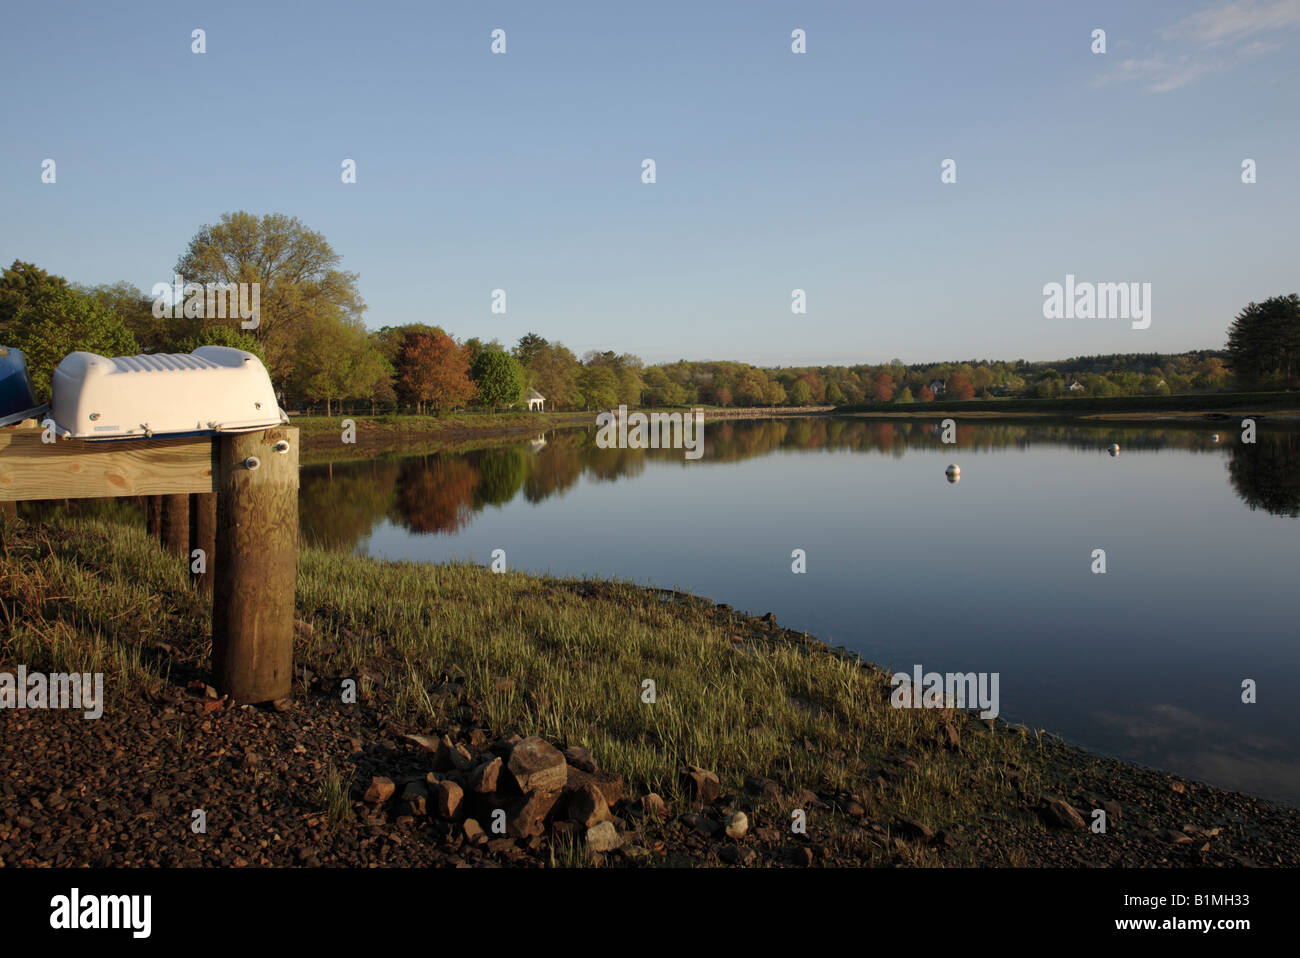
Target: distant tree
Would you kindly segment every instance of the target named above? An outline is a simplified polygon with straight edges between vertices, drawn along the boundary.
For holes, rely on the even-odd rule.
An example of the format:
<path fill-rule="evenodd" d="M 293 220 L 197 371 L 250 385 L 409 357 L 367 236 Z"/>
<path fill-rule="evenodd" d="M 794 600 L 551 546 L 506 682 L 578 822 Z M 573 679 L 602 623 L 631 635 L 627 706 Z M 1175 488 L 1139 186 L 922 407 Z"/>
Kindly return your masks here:
<path fill-rule="evenodd" d="M 920 388 L 919 397 L 920 401 L 925 402 L 930 402 L 934 401 L 934 394 L 927 384 Z"/>
<path fill-rule="evenodd" d="M 827 402 L 832 404 L 839 405 L 845 402 L 845 395 L 839 384 L 832 382 L 827 385 L 825 394 Z"/>
<path fill-rule="evenodd" d="M 513 355 L 526 370 L 534 361 L 548 346 L 548 342 L 538 334 L 530 332 L 521 337 L 513 351 Z"/>
<path fill-rule="evenodd" d="M 898 395 L 895 401 L 901 403 L 910 403 L 914 401 L 914 397 L 909 387 L 904 386 Z"/>
<path fill-rule="evenodd" d="M 303 335 L 308 335 L 326 313 L 342 319 L 359 319 L 365 307 L 358 290 L 356 274 L 338 269 L 340 258 L 321 233 L 312 231 L 296 218 L 280 214 L 255 215 L 243 211 L 223 214 L 218 224 L 201 226 L 174 267 L 186 281 L 202 284 L 216 282 L 260 284 L 259 326 L 250 332 L 262 345 L 272 377 L 287 392 Z M 217 320 L 206 316 L 204 326 Z"/>
<path fill-rule="evenodd" d="M 610 409 L 618 405 L 618 381 L 614 371 L 609 365 L 587 365 L 582 368 L 578 378 L 578 386 L 584 408 L 600 410 Z"/>
<path fill-rule="evenodd" d="M 945 393 L 947 397 L 958 400 L 966 400 L 973 399 L 975 395 L 975 388 L 969 377 L 963 373 L 955 372 L 947 379 Z"/>
<path fill-rule="evenodd" d="M 808 405 L 811 401 L 812 396 L 810 387 L 807 381 L 800 379 L 796 379 L 788 389 L 789 401 L 792 406 L 801 406 Z"/>
<path fill-rule="evenodd" d="M 469 377 L 468 363 L 462 346 L 445 334 L 414 333 L 409 336 L 401 351 L 396 369 L 396 387 L 400 397 L 416 406 L 417 412 L 422 412 L 427 404 L 437 413 L 466 404 L 474 394 L 475 388 Z"/>
<path fill-rule="evenodd" d="M 1228 330 L 1228 363 L 1241 386 L 1249 389 L 1292 388 L 1300 385 L 1300 295 L 1273 296 L 1262 303 L 1249 303 L 1235 319 Z"/>
<path fill-rule="evenodd" d="M 265 359 L 259 343 L 252 337 L 234 328 L 226 326 L 212 326 L 182 341 L 176 345 L 177 352 L 188 353 L 201 346 L 208 345 L 215 345 L 231 347 L 252 353 L 265 364 Z"/>
<path fill-rule="evenodd" d="M 544 396 L 550 409 L 571 409 L 580 407 L 582 398 L 579 382 L 582 367 L 573 353 L 559 342 L 551 342 L 538 350 L 528 365 L 526 370 L 530 385 Z"/>
<path fill-rule="evenodd" d="M 44 283 L 26 296 L 6 323 L 3 344 L 21 350 L 26 358 L 33 389 L 39 401 L 49 400 L 52 373 L 60 361 L 72 351 L 86 351 L 110 357 L 132 355 L 138 352 L 134 339 L 116 315 L 92 298 L 80 293 L 63 283 Z"/>
<path fill-rule="evenodd" d="M 7 344 L 10 337 L 10 327 L 19 309 L 38 294 L 47 290 L 68 288 L 68 281 L 62 277 L 51 274 L 32 264 L 15 259 L 11 266 L 0 273 L 0 335 Z"/>
<path fill-rule="evenodd" d="M 523 372 L 518 361 L 512 356 L 499 347 L 488 347 L 480 350 L 470 363 L 470 377 L 477 386 L 476 400 L 479 404 L 490 407 L 511 406 L 518 404 L 523 398 Z"/>
<path fill-rule="evenodd" d="M 883 403 L 889 402 L 893 399 L 894 391 L 894 382 L 890 374 L 882 372 L 876 379 L 874 394 L 876 400 Z"/>

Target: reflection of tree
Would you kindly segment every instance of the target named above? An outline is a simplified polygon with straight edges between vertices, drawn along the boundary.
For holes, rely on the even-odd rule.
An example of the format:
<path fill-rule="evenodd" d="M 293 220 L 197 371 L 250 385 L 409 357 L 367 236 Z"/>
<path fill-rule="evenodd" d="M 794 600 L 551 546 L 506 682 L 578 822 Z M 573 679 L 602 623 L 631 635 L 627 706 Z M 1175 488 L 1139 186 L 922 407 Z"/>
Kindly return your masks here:
<path fill-rule="evenodd" d="M 531 503 L 537 503 L 551 496 L 561 493 L 576 483 L 583 470 L 582 454 L 579 440 L 586 437 L 584 433 L 574 430 L 566 432 L 557 432 L 550 437 L 546 445 L 533 454 L 532 464 L 524 483 L 524 496 Z"/>
<path fill-rule="evenodd" d="M 476 510 L 481 510 L 486 504 L 501 506 L 511 501 L 522 486 L 529 467 L 528 454 L 523 447 L 516 446 L 507 448 L 487 450 L 470 454 L 470 458 L 480 477 L 474 491 L 474 505 Z"/>
<path fill-rule="evenodd" d="M 465 457 L 454 455 L 439 455 L 404 460 L 396 480 L 397 487 L 395 520 L 416 533 L 455 532 L 467 524 L 474 513 L 473 501 L 480 474 Z"/>
<path fill-rule="evenodd" d="M 1231 483 L 1237 493 L 1251 510 L 1263 509 L 1271 514 L 1300 518 L 1300 434 L 1289 433 L 1281 435 L 1258 435 L 1255 443 L 1233 445 L 1228 466 Z"/>
<path fill-rule="evenodd" d="M 303 468 L 300 480 L 300 529 L 303 542 L 317 548 L 351 551 L 389 509 L 397 474 L 397 463 L 390 459 Z"/>

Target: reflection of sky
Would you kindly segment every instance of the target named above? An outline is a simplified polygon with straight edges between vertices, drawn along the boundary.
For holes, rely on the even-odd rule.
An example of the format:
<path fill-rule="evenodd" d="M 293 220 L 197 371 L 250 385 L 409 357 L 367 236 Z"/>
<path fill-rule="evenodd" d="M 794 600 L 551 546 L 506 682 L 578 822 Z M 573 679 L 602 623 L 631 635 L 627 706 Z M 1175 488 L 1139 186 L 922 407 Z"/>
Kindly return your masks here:
<path fill-rule="evenodd" d="M 903 670 L 999 671 L 1003 717 L 1051 730 L 1087 747 L 1300 804 L 1300 720 L 1287 705 L 1300 699 L 1300 664 L 1294 610 L 1299 522 L 1247 509 L 1228 484 L 1225 450 L 1200 454 L 1174 449 L 1108 457 L 1101 437 L 1095 452 L 1047 444 L 995 451 L 909 447 L 901 458 L 872 453 L 785 450 L 733 463 L 650 461 L 636 477 L 601 483 L 585 475 L 568 493 L 533 506 L 520 497 L 500 508 L 488 507 L 456 535 L 412 536 L 386 521 L 372 529 L 367 551 L 377 557 L 442 561 L 453 557 L 488 563 L 492 549 L 504 548 L 511 568 L 565 575 L 617 576 L 695 592 L 754 613 L 775 612 L 780 623 L 859 650 L 868 659 Z M 1240 684 L 1247 677 L 1257 680 L 1259 705 L 1240 704 Z M 808 574 L 792 575 L 790 553 L 806 549 Z M 1091 574 L 1091 552 L 1106 549 L 1107 575 Z M 951 486 L 943 475 L 949 461 L 962 465 L 961 483 Z"/>

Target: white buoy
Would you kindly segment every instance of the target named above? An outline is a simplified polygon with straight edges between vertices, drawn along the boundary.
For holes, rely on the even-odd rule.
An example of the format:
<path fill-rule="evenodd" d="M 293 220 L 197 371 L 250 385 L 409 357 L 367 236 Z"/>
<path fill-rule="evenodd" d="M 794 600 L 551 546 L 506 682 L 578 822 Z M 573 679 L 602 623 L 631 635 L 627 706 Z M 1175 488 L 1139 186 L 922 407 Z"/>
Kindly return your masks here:
<path fill-rule="evenodd" d="M 1211 441 L 1216 443 L 1220 441 L 1220 437 L 1219 434 L 1213 434 L 1211 437 Z"/>
<path fill-rule="evenodd" d="M 957 483 L 960 479 L 961 468 L 955 464 L 950 464 L 945 471 L 945 475 L 950 483 Z"/>
<path fill-rule="evenodd" d="M 1118 455 L 1120 451 L 1120 446 L 1116 443 L 1112 443 L 1108 448 L 1109 454 L 1113 457 Z"/>

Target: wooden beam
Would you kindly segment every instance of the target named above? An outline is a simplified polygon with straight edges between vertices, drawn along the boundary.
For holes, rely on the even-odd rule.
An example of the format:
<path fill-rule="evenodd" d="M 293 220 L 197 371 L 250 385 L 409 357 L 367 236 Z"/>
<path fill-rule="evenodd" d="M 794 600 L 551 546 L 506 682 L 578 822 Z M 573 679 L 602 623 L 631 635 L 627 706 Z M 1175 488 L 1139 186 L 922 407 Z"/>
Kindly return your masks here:
<path fill-rule="evenodd" d="M 0 501 L 13 501 L 183 494 L 215 491 L 215 441 L 210 437 L 167 438 L 102 442 L 59 439 L 52 443 L 42 443 L 42 430 L 0 429 Z"/>
<path fill-rule="evenodd" d="M 148 537 L 155 541 L 159 539 L 161 520 L 161 496 L 151 496 L 144 496 L 146 512 L 146 528 Z"/>
<path fill-rule="evenodd" d="M 294 606 L 298 537 L 298 428 L 278 427 L 259 433 L 226 435 L 218 438 L 218 490 L 216 552 L 219 559 L 215 572 L 212 620 L 214 683 L 218 691 L 246 704 L 286 698 L 291 692 Z M 284 451 L 276 451 L 277 443 L 285 443 Z"/>

